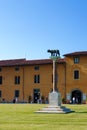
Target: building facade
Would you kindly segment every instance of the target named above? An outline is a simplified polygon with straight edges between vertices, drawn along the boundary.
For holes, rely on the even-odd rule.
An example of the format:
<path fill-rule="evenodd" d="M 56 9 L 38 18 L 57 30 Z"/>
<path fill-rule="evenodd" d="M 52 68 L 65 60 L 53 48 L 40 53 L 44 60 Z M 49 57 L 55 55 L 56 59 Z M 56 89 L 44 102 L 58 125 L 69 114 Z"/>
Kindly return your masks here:
<path fill-rule="evenodd" d="M 33 60 L 19 59 L 16 59 L 12 60 L 1 60 L 0 63 L 0 101 L 3 102 L 13 102 L 15 98 L 16 102 L 31 102 L 36 103 L 39 101 L 37 100 L 41 98 L 45 101 L 44 102 L 48 99 L 49 92 L 53 91 L 52 90 L 53 80 L 53 66 L 52 61 L 51 59 Z M 56 90 L 61 93 L 62 97 L 62 99 L 66 100 L 67 103 L 69 103 L 73 101 L 73 97 L 75 98 L 75 102 L 78 103 L 86 103 L 87 95 L 87 52 L 85 51 L 83 52 L 77 52 L 66 54 L 65 53 L 64 58 L 60 58 L 56 63 Z"/>

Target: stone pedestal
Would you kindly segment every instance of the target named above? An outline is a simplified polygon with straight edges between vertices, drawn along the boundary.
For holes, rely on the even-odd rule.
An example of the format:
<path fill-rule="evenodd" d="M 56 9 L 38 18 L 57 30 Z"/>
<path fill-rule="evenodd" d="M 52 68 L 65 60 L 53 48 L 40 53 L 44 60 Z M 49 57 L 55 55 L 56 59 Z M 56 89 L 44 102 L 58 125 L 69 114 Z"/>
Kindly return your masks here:
<path fill-rule="evenodd" d="M 49 94 L 49 105 L 48 106 L 37 111 L 36 113 L 61 113 L 59 114 L 64 113 L 68 113 L 73 112 L 73 111 L 65 107 L 61 106 L 61 94 L 57 92 L 53 91 L 53 92 Z"/>
<path fill-rule="evenodd" d="M 61 106 L 61 94 L 55 91 L 54 91 L 50 93 L 49 94 L 49 105 L 51 106 L 55 105 L 53 106 Z"/>

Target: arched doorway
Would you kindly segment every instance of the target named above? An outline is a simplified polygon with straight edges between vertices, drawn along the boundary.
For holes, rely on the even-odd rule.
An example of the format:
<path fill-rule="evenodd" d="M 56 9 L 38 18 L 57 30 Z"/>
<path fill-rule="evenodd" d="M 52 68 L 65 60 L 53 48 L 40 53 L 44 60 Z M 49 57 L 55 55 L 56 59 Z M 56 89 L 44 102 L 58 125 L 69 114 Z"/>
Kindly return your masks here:
<path fill-rule="evenodd" d="M 71 99 L 72 101 L 74 96 L 75 99 L 75 103 L 80 104 L 81 104 L 82 100 L 82 92 L 79 90 L 76 90 L 72 91 L 72 93 Z"/>

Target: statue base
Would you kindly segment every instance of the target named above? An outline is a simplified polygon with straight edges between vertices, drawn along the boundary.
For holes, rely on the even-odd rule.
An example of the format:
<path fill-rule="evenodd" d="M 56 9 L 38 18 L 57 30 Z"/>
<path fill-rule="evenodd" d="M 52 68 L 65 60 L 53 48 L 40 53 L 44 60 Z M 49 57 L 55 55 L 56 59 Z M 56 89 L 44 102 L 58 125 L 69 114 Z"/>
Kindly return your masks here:
<path fill-rule="evenodd" d="M 61 113 L 59 114 L 63 113 L 66 113 L 75 112 L 63 106 L 61 106 L 61 94 L 55 91 L 50 93 L 49 94 L 49 105 L 48 106 L 37 111 L 35 112 L 38 113 Z"/>
<path fill-rule="evenodd" d="M 56 106 L 61 106 L 61 94 L 55 91 L 54 91 L 50 93 L 49 94 L 49 105 Z"/>

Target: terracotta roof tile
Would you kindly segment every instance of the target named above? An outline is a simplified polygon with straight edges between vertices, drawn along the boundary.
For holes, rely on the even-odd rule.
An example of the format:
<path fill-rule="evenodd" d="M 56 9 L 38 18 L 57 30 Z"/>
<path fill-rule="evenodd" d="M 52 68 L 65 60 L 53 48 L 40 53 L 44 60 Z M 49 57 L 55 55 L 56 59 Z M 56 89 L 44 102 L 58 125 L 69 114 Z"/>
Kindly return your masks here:
<path fill-rule="evenodd" d="M 87 51 L 78 51 L 80 52 L 75 52 L 66 54 L 63 56 L 76 56 L 83 55 L 87 55 Z"/>
<path fill-rule="evenodd" d="M 0 62 L 0 66 L 17 66 L 30 65 L 36 65 L 39 64 L 37 65 L 42 64 L 52 64 L 52 60 L 50 59 L 45 59 L 37 60 L 33 60 L 19 59 L 13 59 L 11 60 L 1 60 Z M 66 61 L 64 59 L 60 59 L 59 58 L 58 63 L 63 63 Z"/>
<path fill-rule="evenodd" d="M 32 65 L 33 64 L 52 64 L 52 60 L 50 59 L 42 59 L 40 60 L 28 60 L 27 59 L 26 64 Z M 64 59 L 60 59 L 59 58 L 58 63 L 64 63 L 66 61 Z"/>
<path fill-rule="evenodd" d="M 23 64 L 26 60 L 27 59 L 13 59 L 11 60 L 1 60 L 0 62 L 0 66 L 10 66 L 19 65 Z"/>

